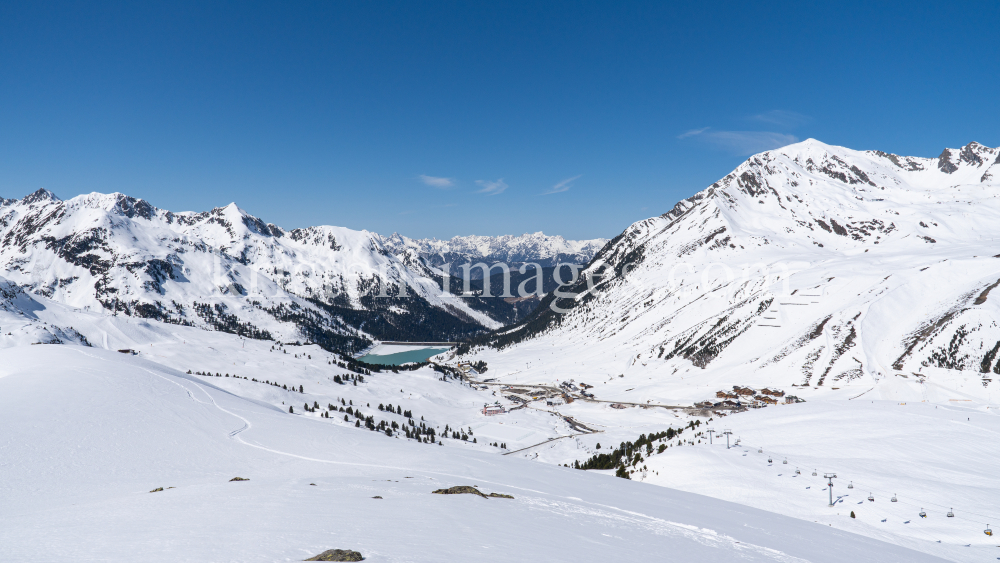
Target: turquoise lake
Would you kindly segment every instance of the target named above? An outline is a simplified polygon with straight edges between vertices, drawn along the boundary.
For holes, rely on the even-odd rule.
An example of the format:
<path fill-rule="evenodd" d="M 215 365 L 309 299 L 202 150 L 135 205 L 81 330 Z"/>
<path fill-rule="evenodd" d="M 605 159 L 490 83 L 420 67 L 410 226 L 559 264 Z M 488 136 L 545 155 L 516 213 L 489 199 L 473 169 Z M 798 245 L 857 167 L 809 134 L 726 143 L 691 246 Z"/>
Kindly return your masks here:
<path fill-rule="evenodd" d="M 401 365 L 407 363 L 414 363 L 425 362 L 431 357 L 449 349 L 446 347 L 433 347 L 381 355 L 368 354 L 358 359 L 366 363 L 381 365 Z"/>

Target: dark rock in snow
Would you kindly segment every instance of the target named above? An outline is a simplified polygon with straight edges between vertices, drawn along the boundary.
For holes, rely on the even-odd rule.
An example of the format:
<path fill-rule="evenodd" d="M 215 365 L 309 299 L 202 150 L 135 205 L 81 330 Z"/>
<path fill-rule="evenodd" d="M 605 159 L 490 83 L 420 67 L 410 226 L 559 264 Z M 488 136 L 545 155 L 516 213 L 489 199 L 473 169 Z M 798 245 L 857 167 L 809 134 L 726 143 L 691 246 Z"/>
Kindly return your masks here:
<path fill-rule="evenodd" d="M 331 549 L 313 557 L 305 560 L 306 561 L 323 561 L 346 562 L 364 561 L 364 557 L 357 551 L 336 549 Z"/>
<path fill-rule="evenodd" d="M 446 489 L 440 489 L 433 491 L 433 494 L 472 494 L 480 496 L 484 498 L 508 498 L 513 499 L 514 497 L 510 495 L 495 493 L 491 493 L 488 495 L 484 494 L 474 487 L 470 486 L 456 486 Z"/>

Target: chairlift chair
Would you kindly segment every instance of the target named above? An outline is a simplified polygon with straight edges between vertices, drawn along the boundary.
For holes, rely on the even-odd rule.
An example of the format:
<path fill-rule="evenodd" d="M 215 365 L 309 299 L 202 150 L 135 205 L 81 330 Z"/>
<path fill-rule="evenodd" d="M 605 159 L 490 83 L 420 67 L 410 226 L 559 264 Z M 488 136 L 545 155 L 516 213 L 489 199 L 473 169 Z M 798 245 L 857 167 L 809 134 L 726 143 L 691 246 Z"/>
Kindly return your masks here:
<path fill-rule="evenodd" d="M 769 456 L 768 461 L 769 464 L 772 463 L 772 458 L 770 457 Z"/>
<path fill-rule="evenodd" d="M 954 516 L 953 509 L 949 509 L 949 511 L 946 515 L 946 517 L 951 518 L 955 517 Z"/>
<path fill-rule="evenodd" d="M 992 536 L 993 534 L 992 530 L 990 528 L 988 524 L 985 530 L 984 529 L 984 534 L 988 536 Z"/>
<path fill-rule="evenodd" d="M 919 512 L 919 516 L 922 518 L 926 518 L 926 513 L 921 507 L 921 511 Z"/>
<path fill-rule="evenodd" d="M 759 448 L 758 453 L 762 453 L 762 449 L 760 449 Z"/>
<path fill-rule="evenodd" d="M 870 502 L 874 502 L 875 499 L 874 498 L 871 492 L 868 498 L 868 499 Z"/>
<path fill-rule="evenodd" d="M 787 464 L 788 463 L 786 458 L 782 463 L 785 464 Z"/>
<path fill-rule="evenodd" d="M 817 471 L 814 469 L 813 473 L 812 471 L 812 476 L 817 476 Z"/>
<path fill-rule="evenodd" d="M 853 489 L 854 488 L 853 486 L 853 482 L 850 482 L 847 488 L 849 489 Z"/>
<path fill-rule="evenodd" d="M 796 467 L 795 473 L 796 475 L 800 475 L 801 473 L 799 469 L 797 468 Z"/>
<path fill-rule="evenodd" d="M 891 502 L 898 502 L 895 493 L 891 499 Z"/>

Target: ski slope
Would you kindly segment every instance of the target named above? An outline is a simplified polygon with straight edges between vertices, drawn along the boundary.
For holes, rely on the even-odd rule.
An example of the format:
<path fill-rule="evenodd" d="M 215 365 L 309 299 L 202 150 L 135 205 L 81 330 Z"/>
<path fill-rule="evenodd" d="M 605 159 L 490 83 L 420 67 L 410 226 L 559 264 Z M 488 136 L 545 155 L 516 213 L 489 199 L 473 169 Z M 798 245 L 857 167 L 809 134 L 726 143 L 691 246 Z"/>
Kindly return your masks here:
<path fill-rule="evenodd" d="M 209 383 L 136 357 L 86 347 L 41 345 L 0 350 L 0 526 L 0 561 L 297 561 L 331 548 L 359 550 L 370 561 L 510 561 L 653 560 L 667 556 L 684 561 L 936 561 L 934 557 L 824 526 L 689 493 L 504 457 L 395 439 L 282 411 L 274 406 L 240 398 Z M 514 500 L 432 495 L 431 490 L 461 484 L 513 495 Z M 230 482 L 236 475 L 250 481 Z"/>

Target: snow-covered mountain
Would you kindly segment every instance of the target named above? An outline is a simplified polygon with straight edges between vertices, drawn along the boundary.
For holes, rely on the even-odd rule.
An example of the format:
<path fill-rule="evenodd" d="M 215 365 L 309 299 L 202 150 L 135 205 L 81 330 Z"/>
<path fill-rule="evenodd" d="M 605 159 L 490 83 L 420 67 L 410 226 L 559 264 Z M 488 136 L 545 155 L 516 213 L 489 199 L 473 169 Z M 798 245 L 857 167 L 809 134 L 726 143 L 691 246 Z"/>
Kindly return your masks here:
<path fill-rule="evenodd" d="M 634 401 L 691 402 L 715 398 L 716 391 L 739 385 L 780 387 L 806 398 L 821 393 L 857 395 L 892 377 L 930 379 L 948 369 L 980 373 L 983 386 L 989 386 L 1000 372 L 1000 295 L 990 293 L 1000 282 L 1000 151 L 974 143 L 943 151 L 938 158 L 903 157 L 878 151 L 857 151 L 809 140 L 751 157 L 729 175 L 662 215 L 635 223 L 606 245 L 575 284 L 546 299 L 530 319 L 482 338 L 467 356 L 487 361 L 495 374 L 522 372 L 530 361 L 529 379 L 547 379 L 571 365 L 584 366 L 589 378 L 608 379 L 602 398 Z"/>
<path fill-rule="evenodd" d="M 560 236 L 550 236 L 539 232 L 523 234 L 519 236 L 507 235 L 495 237 L 483 236 L 456 236 L 449 240 L 429 239 L 412 239 L 395 233 L 383 239 L 384 246 L 397 254 L 410 250 L 414 251 L 431 265 L 437 267 L 450 263 L 454 272 L 457 265 L 471 263 L 483 262 L 489 265 L 500 262 L 507 263 L 512 268 L 533 262 L 545 267 L 551 267 L 561 263 L 586 264 L 607 243 L 608 239 L 567 240 Z M 481 270 L 473 270 L 473 275 L 482 276 Z"/>
<path fill-rule="evenodd" d="M 328 226 L 287 231 L 249 215 L 234 204 L 202 213 L 176 213 L 155 208 L 145 201 L 120 194 L 89 194 L 62 201 L 44 189 L 17 200 L 0 200 L 0 270 L 7 279 L 35 293 L 80 309 L 98 310 L 232 332 L 254 338 L 306 339 L 345 351 L 364 347 L 370 339 L 451 339 L 501 324 L 453 294 L 441 294 L 437 275 L 414 254 L 388 252 L 378 234 Z M 395 296 L 405 287 L 406 298 L 378 298 L 379 293 Z"/>

